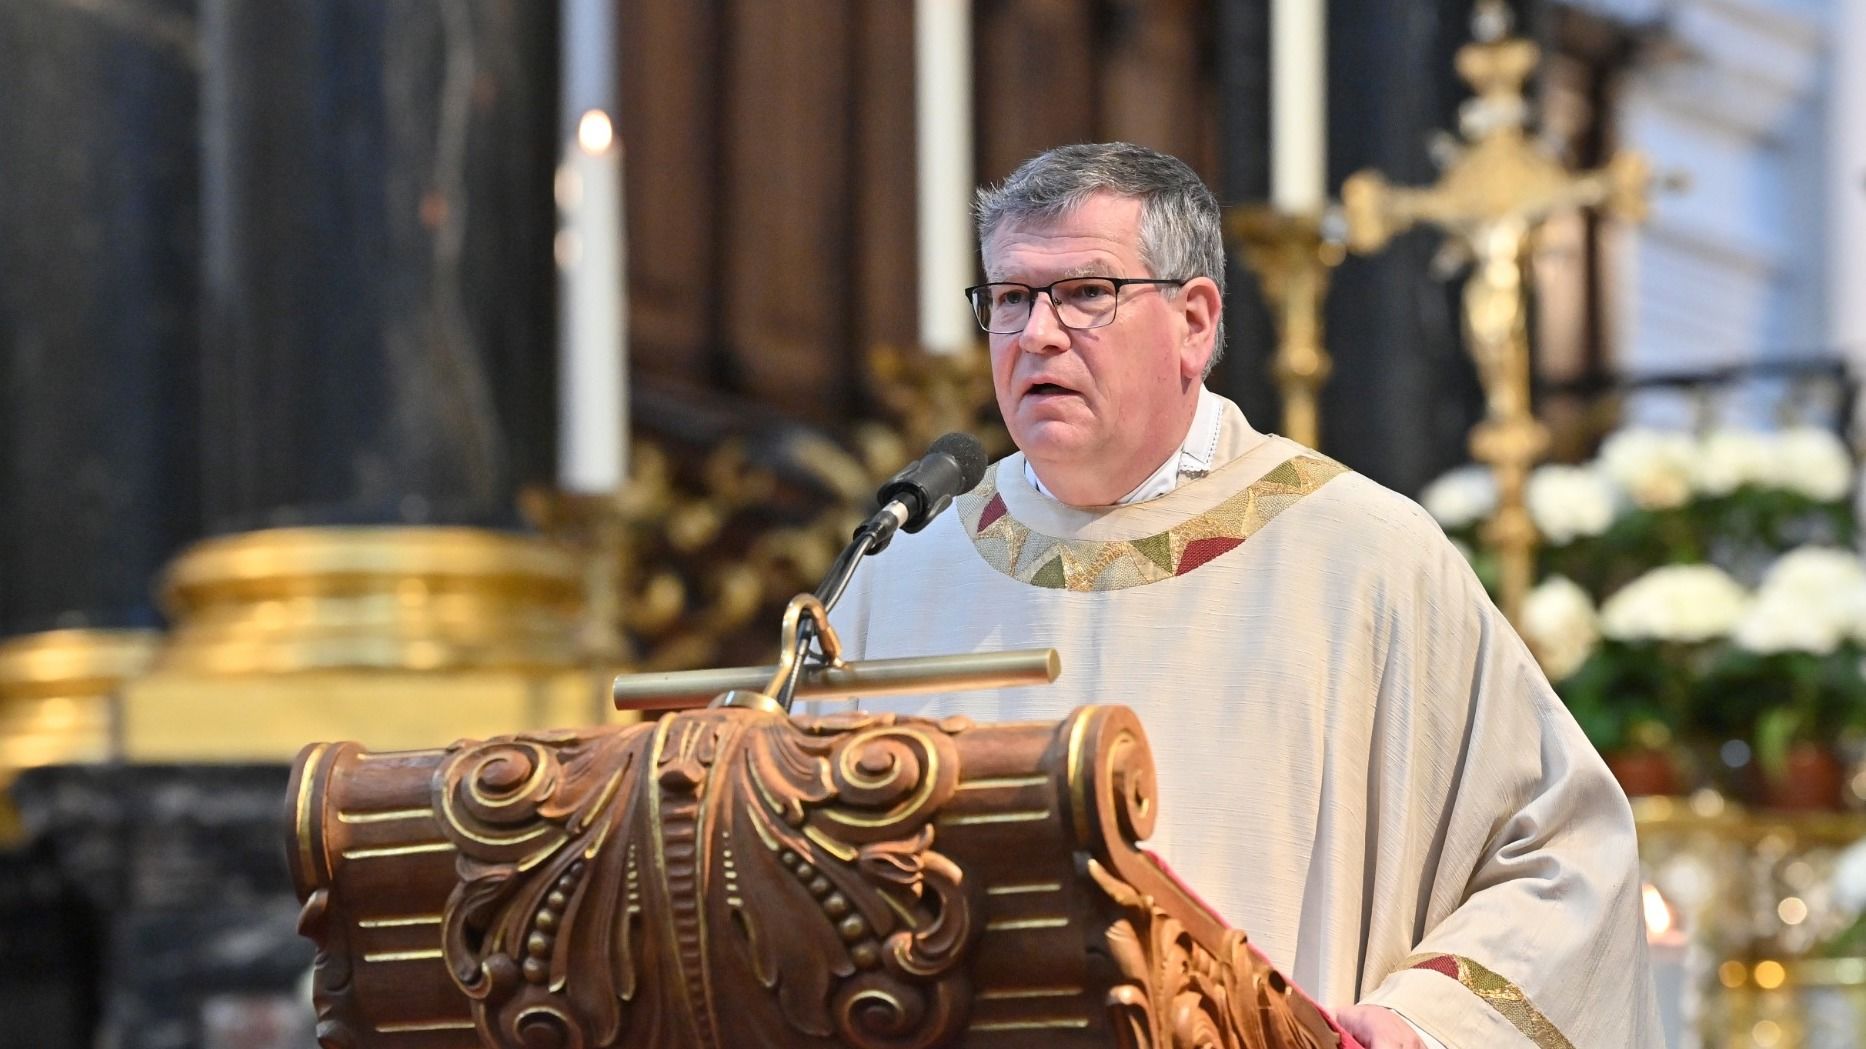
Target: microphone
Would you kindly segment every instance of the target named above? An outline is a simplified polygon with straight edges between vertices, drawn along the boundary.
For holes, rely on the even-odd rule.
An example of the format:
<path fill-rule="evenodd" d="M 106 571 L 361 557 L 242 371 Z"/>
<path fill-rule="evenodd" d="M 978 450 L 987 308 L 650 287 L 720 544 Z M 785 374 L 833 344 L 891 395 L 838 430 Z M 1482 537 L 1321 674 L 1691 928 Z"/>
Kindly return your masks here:
<path fill-rule="evenodd" d="M 916 534 L 948 507 L 955 496 L 971 490 L 982 480 L 987 462 L 982 444 L 968 433 L 952 432 L 937 438 L 923 457 L 900 471 L 881 486 L 876 496 L 882 508 L 871 520 L 871 524 L 881 524 L 885 529 L 869 552 L 874 553 L 885 547 L 896 529 Z M 891 518 L 891 522 L 882 522 L 883 517 Z"/>

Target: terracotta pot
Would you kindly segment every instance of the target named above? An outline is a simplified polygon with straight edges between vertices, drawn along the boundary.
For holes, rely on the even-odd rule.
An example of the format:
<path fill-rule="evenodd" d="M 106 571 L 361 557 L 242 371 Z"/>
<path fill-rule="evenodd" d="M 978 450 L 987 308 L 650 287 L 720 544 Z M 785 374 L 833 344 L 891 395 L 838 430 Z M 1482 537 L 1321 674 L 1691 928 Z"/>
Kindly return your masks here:
<path fill-rule="evenodd" d="M 1780 777 L 1764 774 L 1764 802 L 1771 808 L 1803 811 L 1833 810 L 1839 807 L 1846 778 L 1846 771 L 1840 758 L 1828 745 L 1811 741 L 1803 741 L 1793 745 L 1788 753 L 1784 772 Z"/>
<path fill-rule="evenodd" d="M 1638 747 L 1613 751 L 1603 755 L 1610 770 L 1628 797 L 1656 795 L 1675 795 L 1680 793 L 1680 779 L 1676 761 L 1669 750 Z"/>

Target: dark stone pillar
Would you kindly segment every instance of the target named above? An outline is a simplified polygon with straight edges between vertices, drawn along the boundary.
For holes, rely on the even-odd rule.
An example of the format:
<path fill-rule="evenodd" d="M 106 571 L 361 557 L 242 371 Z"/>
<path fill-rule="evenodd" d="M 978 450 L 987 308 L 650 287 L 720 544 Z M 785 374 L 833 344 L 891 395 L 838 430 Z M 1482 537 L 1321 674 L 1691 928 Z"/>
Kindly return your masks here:
<path fill-rule="evenodd" d="M 97 1009 L 96 930 L 91 909 L 63 880 L 53 859 L 42 847 L 0 850 L 0 1017 L 5 1017 L 0 1043 L 46 1049 L 82 1049 L 91 1045 L 91 1034 Z"/>
<path fill-rule="evenodd" d="M 1323 449 L 1353 468 L 1401 492 L 1412 494 L 1443 470 L 1468 458 L 1465 437 L 1482 412 L 1481 392 L 1462 343 L 1458 284 L 1429 272 L 1441 237 L 1435 230 L 1417 230 L 1397 239 L 1377 257 L 1351 257 L 1336 271 L 1325 311 L 1327 340 L 1336 368 L 1322 399 Z M 1467 93 L 1453 71 L 1453 52 L 1470 38 L 1471 0 L 1395 3 L 1384 0 L 1329 0 L 1329 172 L 1331 193 L 1338 198 L 1341 182 L 1355 171 L 1374 167 L 1398 185 L 1425 185 L 1439 177 L 1427 151 L 1433 132 L 1456 129 L 1456 109 Z"/>
<path fill-rule="evenodd" d="M 73 947 L 95 965 L 101 989 L 81 1040 L 29 1043 L 51 1049 L 109 1046 L 113 1049 L 193 1049 L 231 1044 L 254 1049 L 295 1049 L 312 1044 L 313 1012 L 302 988 L 314 951 L 294 930 L 298 907 L 284 862 L 283 802 L 289 770 L 280 765 L 247 766 L 67 766 L 29 770 L 13 787 L 23 820 L 83 919 L 75 927 L 89 931 Z"/>
<path fill-rule="evenodd" d="M 1270 193 L 1270 70 L 1268 5 L 1261 0 L 1218 0 L 1217 9 L 1221 185 L 1217 189 L 1222 204 L 1267 203 Z M 1281 424 L 1281 401 L 1271 370 L 1276 347 L 1274 329 L 1254 274 L 1233 249 L 1225 310 L 1227 348 L 1209 383 L 1214 390 L 1234 400 L 1258 429 L 1277 430 Z"/>
<path fill-rule="evenodd" d="M 274 6 L 234 0 L 200 0 L 203 60 L 203 213 L 205 281 L 203 379 L 204 502 L 210 530 L 297 523 L 510 523 L 520 482 L 549 479 L 554 455 L 554 292 L 552 179 L 557 149 L 556 4 L 491 0 L 394 4 L 357 0 Z"/>
<path fill-rule="evenodd" d="M 193 358 L 198 332 L 196 102 L 200 55 L 193 36 L 195 0 L 122 0 L 105 6 L 48 2 L 0 3 L 0 332 L 0 535 L 0 636 L 66 626 L 153 626 L 149 580 L 177 547 L 197 534 L 197 494 L 193 482 Z"/>

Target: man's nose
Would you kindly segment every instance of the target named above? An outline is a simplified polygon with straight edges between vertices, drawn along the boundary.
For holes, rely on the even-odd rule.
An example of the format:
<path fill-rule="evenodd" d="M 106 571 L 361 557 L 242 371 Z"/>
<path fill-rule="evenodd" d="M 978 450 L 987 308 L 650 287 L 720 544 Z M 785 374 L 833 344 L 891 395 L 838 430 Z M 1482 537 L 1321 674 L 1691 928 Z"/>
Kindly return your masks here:
<path fill-rule="evenodd" d="M 1019 347 L 1027 352 L 1053 352 L 1066 348 L 1068 344 L 1067 328 L 1062 325 L 1053 299 L 1049 292 L 1040 292 L 1033 297 L 1029 316 L 1019 336 Z"/>

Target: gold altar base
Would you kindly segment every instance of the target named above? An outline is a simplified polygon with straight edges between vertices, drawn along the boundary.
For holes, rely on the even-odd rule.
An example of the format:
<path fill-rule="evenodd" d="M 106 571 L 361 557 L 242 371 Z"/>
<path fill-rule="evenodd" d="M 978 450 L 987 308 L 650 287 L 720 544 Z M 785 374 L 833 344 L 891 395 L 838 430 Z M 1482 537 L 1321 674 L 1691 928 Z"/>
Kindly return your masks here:
<path fill-rule="evenodd" d="M 574 558 L 550 543 L 528 536 L 453 527 L 269 529 L 208 540 L 185 551 L 166 572 L 161 597 L 176 626 L 153 671 L 122 688 L 118 757 L 137 762 L 288 761 L 307 739 L 345 735 L 385 748 L 421 749 L 457 739 L 614 720 L 606 693 L 611 667 L 592 667 L 580 642 L 584 576 Z"/>
<path fill-rule="evenodd" d="M 538 538 L 467 528 L 435 527 L 277 528 L 210 539 L 185 550 L 166 571 L 160 597 L 176 627 L 159 663 L 164 670 L 218 676 L 367 668 L 444 671 L 480 667 L 553 669 L 577 665 L 582 658 L 577 639 L 583 601 L 581 570 L 569 555 Z"/>
<path fill-rule="evenodd" d="M 547 673 L 483 669 L 442 672 L 332 671 L 234 678 L 162 671 L 128 684 L 122 696 L 121 757 L 134 763 L 289 762 L 307 740 L 345 736 L 381 749 L 418 750 L 442 746 L 459 739 L 634 720 L 610 709 L 606 686 L 581 667 Z"/>

